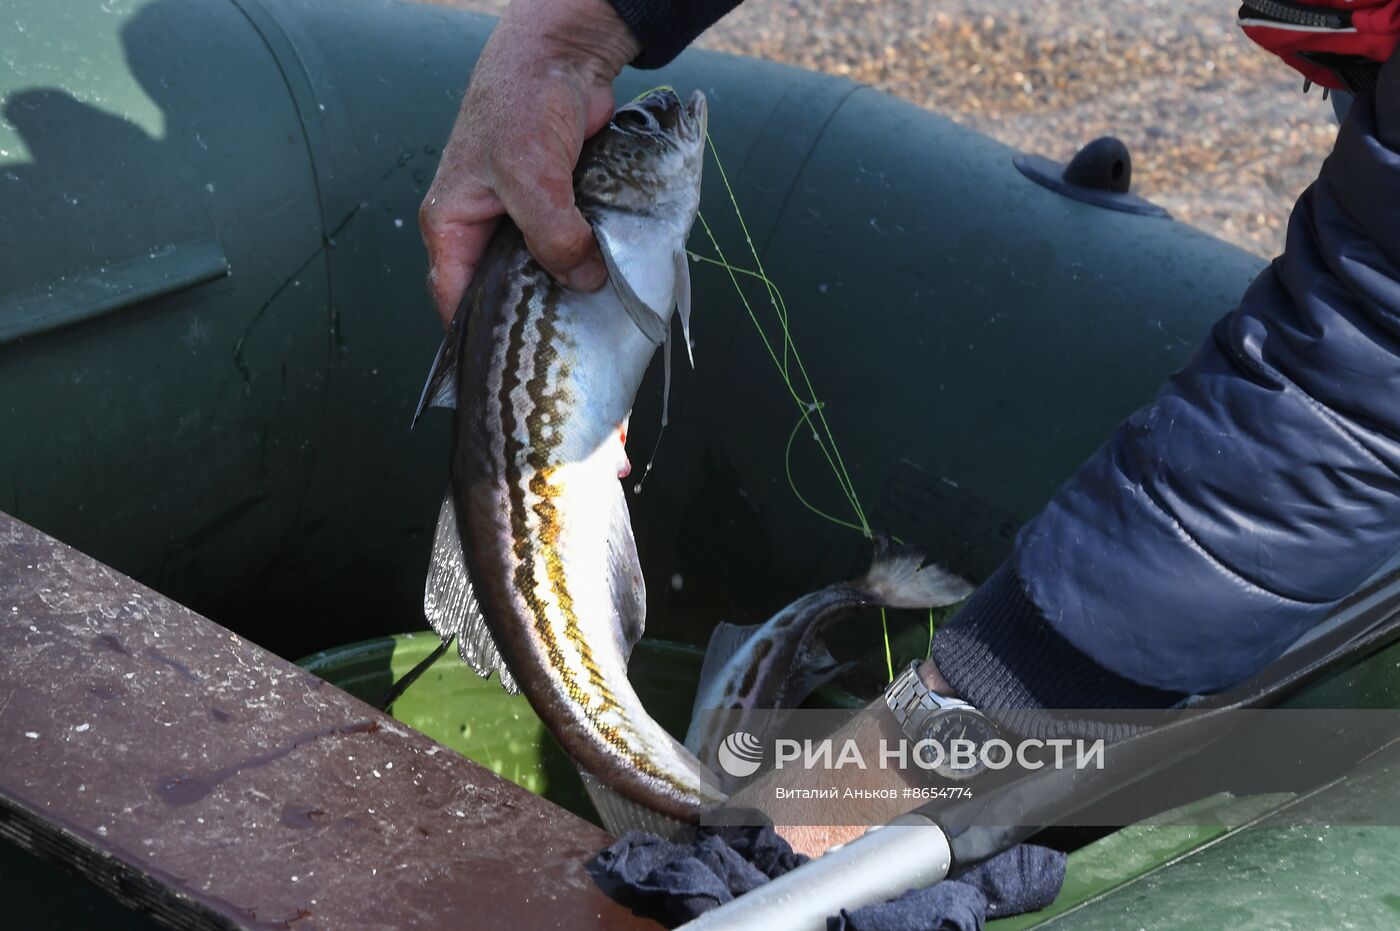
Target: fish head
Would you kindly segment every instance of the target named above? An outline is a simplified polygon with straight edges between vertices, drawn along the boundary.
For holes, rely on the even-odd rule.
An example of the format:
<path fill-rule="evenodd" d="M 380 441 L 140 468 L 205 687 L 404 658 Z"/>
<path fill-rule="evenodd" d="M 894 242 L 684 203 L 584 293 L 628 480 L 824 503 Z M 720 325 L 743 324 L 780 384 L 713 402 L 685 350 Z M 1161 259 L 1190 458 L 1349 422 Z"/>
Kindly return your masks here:
<path fill-rule="evenodd" d="M 652 91 L 618 108 L 609 124 L 585 144 L 575 176 L 576 199 L 584 214 L 613 209 L 672 222 L 688 232 L 698 210 L 707 121 L 707 104 L 704 95 L 697 90 L 685 104 L 669 87 Z"/>

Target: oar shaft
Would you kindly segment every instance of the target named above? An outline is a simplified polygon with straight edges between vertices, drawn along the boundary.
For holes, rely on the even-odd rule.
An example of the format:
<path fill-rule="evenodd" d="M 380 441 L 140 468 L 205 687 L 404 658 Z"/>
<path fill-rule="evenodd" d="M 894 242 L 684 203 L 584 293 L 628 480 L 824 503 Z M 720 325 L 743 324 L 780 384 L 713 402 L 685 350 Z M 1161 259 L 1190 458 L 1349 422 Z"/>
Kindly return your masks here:
<path fill-rule="evenodd" d="M 910 814 L 900 818 L 810 862 L 684 925 L 682 931 L 709 931 L 743 929 L 758 931 L 825 931 L 827 918 L 844 909 L 849 910 L 889 900 L 909 889 L 929 886 L 945 878 L 952 863 L 948 841 L 942 830 L 925 816 Z"/>

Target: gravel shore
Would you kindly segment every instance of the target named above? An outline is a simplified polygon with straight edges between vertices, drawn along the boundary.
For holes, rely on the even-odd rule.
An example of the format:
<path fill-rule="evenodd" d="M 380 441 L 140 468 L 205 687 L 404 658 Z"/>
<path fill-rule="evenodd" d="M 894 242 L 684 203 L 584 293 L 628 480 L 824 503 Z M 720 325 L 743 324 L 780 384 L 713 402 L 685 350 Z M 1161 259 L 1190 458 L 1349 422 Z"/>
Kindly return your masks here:
<path fill-rule="evenodd" d="M 865 82 L 947 116 L 1023 150 L 1065 160 L 1087 140 L 1110 132 L 1126 141 L 1134 157 L 1134 189 L 1184 220 L 1265 257 L 1280 251 L 1286 219 L 1294 201 L 1315 175 L 1337 132 L 1331 109 L 1317 88 L 1303 96 L 1301 77 L 1247 40 L 1234 24 L 1235 5 L 1219 0 L 1139 0 L 1121 3 L 1081 0 L 839 0 L 749 0 L 700 39 L 701 46 L 799 65 Z M 504 0 L 447 0 L 450 5 L 493 12 L 504 9 Z"/>

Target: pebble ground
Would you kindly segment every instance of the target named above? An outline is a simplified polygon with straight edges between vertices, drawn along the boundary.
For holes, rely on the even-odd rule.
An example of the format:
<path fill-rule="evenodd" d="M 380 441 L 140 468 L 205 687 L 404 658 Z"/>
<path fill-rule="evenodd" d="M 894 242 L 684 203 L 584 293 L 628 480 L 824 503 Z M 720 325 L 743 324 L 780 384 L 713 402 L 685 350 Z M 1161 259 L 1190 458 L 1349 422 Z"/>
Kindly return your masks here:
<path fill-rule="evenodd" d="M 1300 76 L 1248 41 L 1234 23 L 1237 4 L 1223 0 L 929 0 L 748 0 L 701 38 L 700 46 L 803 66 L 865 82 L 982 131 L 1019 149 L 1065 160 L 1084 142 L 1110 132 L 1126 141 L 1134 157 L 1134 189 L 1189 222 L 1257 254 L 1270 257 L 1281 249 L 1285 222 L 1294 201 L 1314 177 L 1337 132 L 1331 108 L 1316 87 L 1305 97 Z M 449 5 L 499 13 L 505 0 L 445 0 Z"/>

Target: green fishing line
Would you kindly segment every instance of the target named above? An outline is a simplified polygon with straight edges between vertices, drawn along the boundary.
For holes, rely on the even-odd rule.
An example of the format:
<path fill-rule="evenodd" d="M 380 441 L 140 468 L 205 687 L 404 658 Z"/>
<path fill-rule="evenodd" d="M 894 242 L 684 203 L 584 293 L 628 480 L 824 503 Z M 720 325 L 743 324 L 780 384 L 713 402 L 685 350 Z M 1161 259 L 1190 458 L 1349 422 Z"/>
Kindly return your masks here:
<path fill-rule="evenodd" d="M 686 250 L 692 261 L 716 265 L 725 269 L 751 321 L 799 412 L 799 417 L 790 434 L 784 452 L 785 476 L 790 489 L 801 505 L 815 515 L 836 525 L 859 532 L 869 540 L 873 533 L 825 413 L 825 403 L 818 398 L 810 376 L 793 339 L 788 308 L 779 288 L 766 273 L 717 150 L 707 130 L 706 141 L 754 264 L 752 269 L 730 264 L 703 213 L 697 216 L 716 256 L 710 257 Z M 855 517 L 855 522 L 839 518 L 812 504 L 798 487 L 791 466 L 792 448 L 798 433 L 805 426 L 825 458 Z M 752 306 L 739 280 L 740 274 L 762 282 L 781 329 L 781 356 Z M 893 681 L 894 668 L 886 608 L 880 607 L 880 614 L 888 680 Z M 633 100 L 639 100 L 656 91 L 676 89 L 670 85 L 660 85 L 639 93 Z M 929 656 L 935 629 L 934 611 L 929 609 Z M 794 363 L 806 395 L 800 393 L 793 377 Z"/>
<path fill-rule="evenodd" d="M 795 497 L 810 512 L 836 525 L 860 532 L 869 540 L 873 534 L 825 413 L 825 403 L 820 400 L 793 338 L 787 306 L 780 290 L 766 272 L 714 143 L 707 133 L 707 146 L 715 164 L 754 264 L 751 270 L 730 263 L 704 215 L 697 217 L 717 256 L 709 257 L 689 252 L 692 260 L 717 265 L 725 269 L 768 354 L 799 411 L 798 420 L 789 436 L 784 453 L 786 479 Z M 856 522 L 841 519 L 813 505 L 801 492 L 792 473 L 791 460 L 792 447 L 798 433 L 805 425 L 831 468 L 837 483 L 855 515 Z M 762 281 L 781 330 L 781 358 L 740 283 L 739 274 Z M 887 613 L 883 607 L 879 609 L 888 680 L 893 681 L 894 668 Z M 794 364 L 805 391 L 800 393 L 793 377 Z M 930 631 L 932 636 L 933 615 L 930 611 Z"/>

